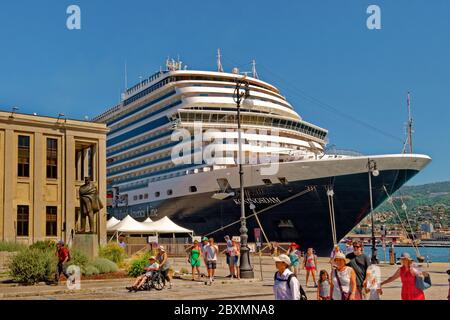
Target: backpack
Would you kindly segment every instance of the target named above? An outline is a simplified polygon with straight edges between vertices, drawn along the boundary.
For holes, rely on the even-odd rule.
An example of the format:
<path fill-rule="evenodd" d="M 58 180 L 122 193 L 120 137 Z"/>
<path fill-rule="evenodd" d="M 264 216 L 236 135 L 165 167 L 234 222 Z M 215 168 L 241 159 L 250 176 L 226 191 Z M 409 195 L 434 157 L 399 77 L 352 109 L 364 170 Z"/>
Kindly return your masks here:
<path fill-rule="evenodd" d="M 281 279 L 277 278 L 277 272 L 275 272 L 274 277 L 274 283 L 277 279 L 278 281 L 287 282 L 288 289 L 291 289 L 290 284 L 291 279 L 294 277 L 296 277 L 294 273 L 291 273 L 288 277 L 287 279 Z M 308 300 L 305 292 L 301 285 L 299 283 L 300 296 L 300 300 Z"/>

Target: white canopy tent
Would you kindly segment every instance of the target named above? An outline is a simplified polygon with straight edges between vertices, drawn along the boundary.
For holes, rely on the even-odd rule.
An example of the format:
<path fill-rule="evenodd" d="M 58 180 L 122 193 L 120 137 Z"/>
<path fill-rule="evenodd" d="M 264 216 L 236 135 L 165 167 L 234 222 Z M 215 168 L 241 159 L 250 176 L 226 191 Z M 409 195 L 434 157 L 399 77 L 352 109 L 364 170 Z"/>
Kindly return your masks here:
<path fill-rule="evenodd" d="M 106 227 L 107 225 L 107 227 L 108 232 L 112 227 L 113 227 L 119 223 L 120 223 L 120 220 L 119 220 L 114 217 L 113 217 L 111 218 L 107 221 Z"/>
<path fill-rule="evenodd" d="M 120 233 L 129 234 L 153 235 L 166 234 L 173 234 L 174 238 L 176 233 L 186 233 L 193 237 L 193 231 L 182 227 L 176 224 L 167 217 L 165 217 L 157 221 L 152 221 L 149 217 L 143 222 L 139 222 L 133 218 L 128 214 L 124 219 L 119 222 L 114 224 L 111 220 L 115 218 L 111 218 L 108 223 L 111 221 L 110 226 L 107 225 L 107 229 L 108 233 L 113 233 L 112 239 L 114 236 L 118 237 Z"/>
<path fill-rule="evenodd" d="M 152 221 L 149 217 L 144 221 L 142 222 L 144 223 L 153 223 L 153 219 Z"/>
<path fill-rule="evenodd" d="M 126 216 L 126 217 L 117 224 L 108 229 L 108 232 L 132 233 L 142 234 L 146 233 L 150 233 L 153 231 L 149 228 L 148 224 L 146 224 L 139 222 L 133 218 L 129 215 Z"/>
<path fill-rule="evenodd" d="M 182 227 L 176 224 L 166 216 L 159 220 L 155 221 L 151 223 L 146 223 L 153 233 L 158 234 L 162 234 L 173 233 L 171 234 L 180 233 L 187 233 L 191 235 L 192 237 L 193 233 L 193 230 L 190 230 Z"/>

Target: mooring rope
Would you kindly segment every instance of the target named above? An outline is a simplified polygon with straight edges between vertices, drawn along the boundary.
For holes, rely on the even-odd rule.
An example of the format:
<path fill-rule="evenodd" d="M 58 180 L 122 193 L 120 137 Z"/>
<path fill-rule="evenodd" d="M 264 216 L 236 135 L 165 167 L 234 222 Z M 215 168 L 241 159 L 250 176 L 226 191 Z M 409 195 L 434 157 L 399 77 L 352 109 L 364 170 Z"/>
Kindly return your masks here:
<path fill-rule="evenodd" d="M 403 224 L 402 220 L 393 202 L 393 200 L 389 193 L 388 192 L 385 186 L 383 184 L 383 188 L 385 192 L 389 199 L 389 201 L 391 204 L 399 220 L 402 227 L 406 233 L 406 234 L 408 238 L 408 232 L 406 228 Z M 421 257 L 420 252 L 417 245 L 416 246 L 414 232 L 411 227 L 411 224 L 409 224 L 410 228 L 411 228 L 412 238 L 413 241 L 412 242 L 413 248 L 415 249 L 417 257 Z M 406 209 L 405 212 L 406 214 Z"/>
<path fill-rule="evenodd" d="M 333 189 L 329 188 L 327 191 L 328 204 L 330 217 L 331 231 L 332 231 L 333 245 L 336 245 L 337 243 L 336 228 L 335 220 L 334 201 L 334 193 Z"/>

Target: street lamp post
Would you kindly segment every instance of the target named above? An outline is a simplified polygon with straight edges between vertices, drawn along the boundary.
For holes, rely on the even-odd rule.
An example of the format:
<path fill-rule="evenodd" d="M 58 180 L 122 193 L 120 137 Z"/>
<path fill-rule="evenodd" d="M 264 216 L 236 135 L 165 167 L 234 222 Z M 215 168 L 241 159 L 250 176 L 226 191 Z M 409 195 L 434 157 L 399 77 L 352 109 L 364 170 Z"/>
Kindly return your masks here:
<path fill-rule="evenodd" d="M 243 171 L 243 163 L 241 132 L 241 125 L 240 112 L 241 102 L 249 96 L 249 85 L 245 78 L 243 80 L 237 79 L 236 82 L 236 87 L 234 97 L 236 103 L 237 109 L 238 133 L 238 144 L 239 148 L 238 150 L 239 154 L 238 159 L 240 186 L 240 203 L 241 215 L 240 219 L 241 223 L 240 232 L 241 243 L 240 256 L 240 277 L 245 279 L 254 278 L 253 268 L 250 261 L 250 250 L 247 243 L 248 237 L 248 230 L 246 224 L 244 196 Z M 243 85 L 244 87 L 244 92 L 240 92 Z"/>
<path fill-rule="evenodd" d="M 377 176 L 379 175 L 376 164 L 374 160 L 368 159 L 368 168 L 369 188 L 370 202 L 371 210 L 370 215 L 371 213 L 371 228 L 372 238 L 371 259 L 371 263 L 374 264 L 378 264 L 377 254 L 376 243 L 374 225 L 373 203 L 372 184 L 372 175 L 376 177 Z"/>

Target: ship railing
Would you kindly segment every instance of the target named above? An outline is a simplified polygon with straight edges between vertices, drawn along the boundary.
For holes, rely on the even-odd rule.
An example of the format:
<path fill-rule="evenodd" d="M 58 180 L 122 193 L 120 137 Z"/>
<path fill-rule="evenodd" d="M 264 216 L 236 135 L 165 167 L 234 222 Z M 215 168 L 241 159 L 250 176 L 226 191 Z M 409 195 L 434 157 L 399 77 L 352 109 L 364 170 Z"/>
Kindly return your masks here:
<path fill-rule="evenodd" d="M 363 154 L 357 151 L 350 149 L 343 149 L 332 147 L 330 147 L 325 149 L 325 155 L 344 156 L 348 156 L 352 157 L 363 156 Z"/>
<path fill-rule="evenodd" d="M 92 121 L 97 122 L 102 120 L 102 118 L 104 118 L 116 112 L 121 108 L 122 104 L 120 103 L 115 106 L 109 109 L 103 113 L 93 118 Z"/>

